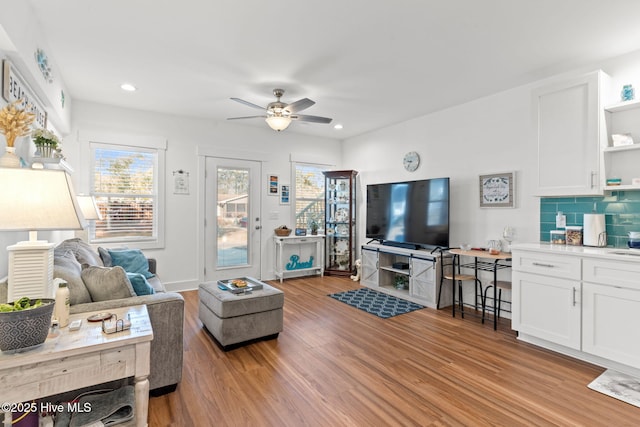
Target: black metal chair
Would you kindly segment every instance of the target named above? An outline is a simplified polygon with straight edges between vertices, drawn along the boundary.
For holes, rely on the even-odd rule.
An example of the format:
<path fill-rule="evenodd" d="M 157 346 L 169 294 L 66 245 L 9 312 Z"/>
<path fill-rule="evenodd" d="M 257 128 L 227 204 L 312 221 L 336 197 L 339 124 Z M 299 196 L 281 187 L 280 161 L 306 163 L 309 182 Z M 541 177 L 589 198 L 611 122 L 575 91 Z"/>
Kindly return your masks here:
<path fill-rule="evenodd" d="M 504 281 L 498 280 L 497 282 L 491 281 L 491 283 L 484 291 L 482 304 L 483 306 L 483 312 L 482 317 L 483 323 L 485 318 L 485 310 L 487 306 L 486 304 L 487 300 L 488 292 L 493 286 L 496 286 L 498 291 L 497 306 L 494 314 L 499 320 L 500 315 L 502 300 L 502 289 L 511 291 L 512 287 L 512 282 L 508 281 Z"/>
<path fill-rule="evenodd" d="M 473 283 L 475 287 L 474 292 L 475 297 L 474 308 L 478 310 L 478 300 L 482 309 L 484 319 L 484 302 L 482 284 L 480 280 L 473 274 L 462 274 L 460 268 L 460 262 L 456 263 L 456 254 L 450 257 L 445 255 L 446 249 L 439 248 L 440 256 L 440 281 L 437 304 L 437 308 L 440 309 L 440 297 L 442 293 L 442 287 L 445 280 L 453 281 L 457 282 L 459 298 L 459 306 L 462 318 L 464 317 L 463 284 L 469 284 Z M 455 282 L 452 288 L 453 317 L 455 315 L 455 299 L 456 289 Z M 455 276 L 453 273 L 455 270 Z"/>

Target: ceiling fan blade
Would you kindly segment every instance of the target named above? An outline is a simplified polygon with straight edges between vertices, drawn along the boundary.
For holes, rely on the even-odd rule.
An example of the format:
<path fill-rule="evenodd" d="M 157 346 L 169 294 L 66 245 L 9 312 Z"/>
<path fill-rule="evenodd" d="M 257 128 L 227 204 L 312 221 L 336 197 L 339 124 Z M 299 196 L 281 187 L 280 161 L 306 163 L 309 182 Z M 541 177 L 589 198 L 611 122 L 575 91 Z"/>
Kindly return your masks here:
<path fill-rule="evenodd" d="M 268 117 L 265 115 L 259 115 L 257 116 L 251 116 L 237 117 L 227 118 L 227 120 L 234 120 L 247 119 L 260 118 L 264 118 Z"/>
<path fill-rule="evenodd" d="M 230 99 L 248 106 L 254 108 L 262 110 L 266 110 L 266 108 L 264 107 L 259 106 L 250 102 L 237 98 L 232 97 Z"/>
<path fill-rule="evenodd" d="M 284 109 L 291 113 L 295 113 L 299 111 L 301 111 L 314 105 L 316 101 L 313 101 L 307 98 L 304 98 L 287 105 Z"/>
<path fill-rule="evenodd" d="M 294 120 L 317 123 L 323 123 L 327 124 L 332 122 L 332 118 L 328 118 L 324 117 L 308 115 L 291 115 L 293 116 L 289 116 Z"/>

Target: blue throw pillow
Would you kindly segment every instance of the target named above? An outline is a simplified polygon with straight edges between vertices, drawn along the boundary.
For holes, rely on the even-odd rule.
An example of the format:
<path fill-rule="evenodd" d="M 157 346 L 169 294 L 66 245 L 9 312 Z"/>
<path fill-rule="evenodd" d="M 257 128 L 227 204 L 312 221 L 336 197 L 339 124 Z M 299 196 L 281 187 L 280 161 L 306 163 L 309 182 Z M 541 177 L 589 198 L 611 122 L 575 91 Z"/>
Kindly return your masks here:
<path fill-rule="evenodd" d="M 146 295 L 150 295 L 155 293 L 154 289 L 149 283 L 143 274 L 137 273 L 127 273 L 126 274 L 137 296 Z"/>
<path fill-rule="evenodd" d="M 113 266 L 121 266 L 127 273 L 138 273 L 143 274 L 146 278 L 150 278 L 154 276 L 149 270 L 149 265 L 147 259 L 140 249 L 128 249 L 126 250 L 108 250 Z"/>

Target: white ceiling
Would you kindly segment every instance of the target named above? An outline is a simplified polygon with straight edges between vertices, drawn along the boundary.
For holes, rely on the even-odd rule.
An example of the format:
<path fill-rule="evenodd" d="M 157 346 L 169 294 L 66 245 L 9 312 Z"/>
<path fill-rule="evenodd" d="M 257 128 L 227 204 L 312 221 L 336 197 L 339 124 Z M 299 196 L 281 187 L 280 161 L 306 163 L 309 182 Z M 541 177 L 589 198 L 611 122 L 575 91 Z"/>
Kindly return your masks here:
<path fill-rule="evenodd" d="M 287 131 L 343 139 L 604 59 L 640 49 L 640 0 L 325 0 L 316 2 L 300 0 L 58 0 L 30 0 L 46 40 L 49 56 L 57 66 L 72 98 L 118 106 L 221 120 L 236 116 L 253 115 L 261 112 L 230 100 L 234 96 L 262 106 L 274 100 L 272 90 L 278 86 L 286 90 L 283 103 L 307 97 L 317 103 L 302 113 L 334 118 L 332 125 L 294 122 Z M 122 82 L 134 83 L 140 90 L 127 94 L 118 88 Z M 261 119 L 232 122 L 238 125 L 267 126 Z M 345 125 L 341 132 L 332 128 L 336 122 Z"/>

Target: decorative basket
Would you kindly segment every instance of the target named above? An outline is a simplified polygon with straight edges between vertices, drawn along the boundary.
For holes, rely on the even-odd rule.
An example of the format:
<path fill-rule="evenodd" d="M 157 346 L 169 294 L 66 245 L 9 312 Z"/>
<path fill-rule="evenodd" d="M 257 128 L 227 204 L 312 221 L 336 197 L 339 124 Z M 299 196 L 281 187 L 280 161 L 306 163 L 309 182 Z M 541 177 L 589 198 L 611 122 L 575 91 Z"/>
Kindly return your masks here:
<path fill-rule="evenodd" d="M 0 312 L 0 350 L 4 352 L 24 349 L 23 351 L 42 344 L 46 339 L 51 324 L 51 320 L 55 301 L 54 299 L 41 299 L 43 304 L 40 307 L 18 311 L 8 312 Z M 30 303 L 33 304 L 38 300 L 31 300 Z"/>
<path fill-rule="evenodd" d="M 274 231 L 276 235 L 281 237 L 285 237 L 290 235 L 292 231 L 292 229 L 286 229 L 276 228 Z"/>

